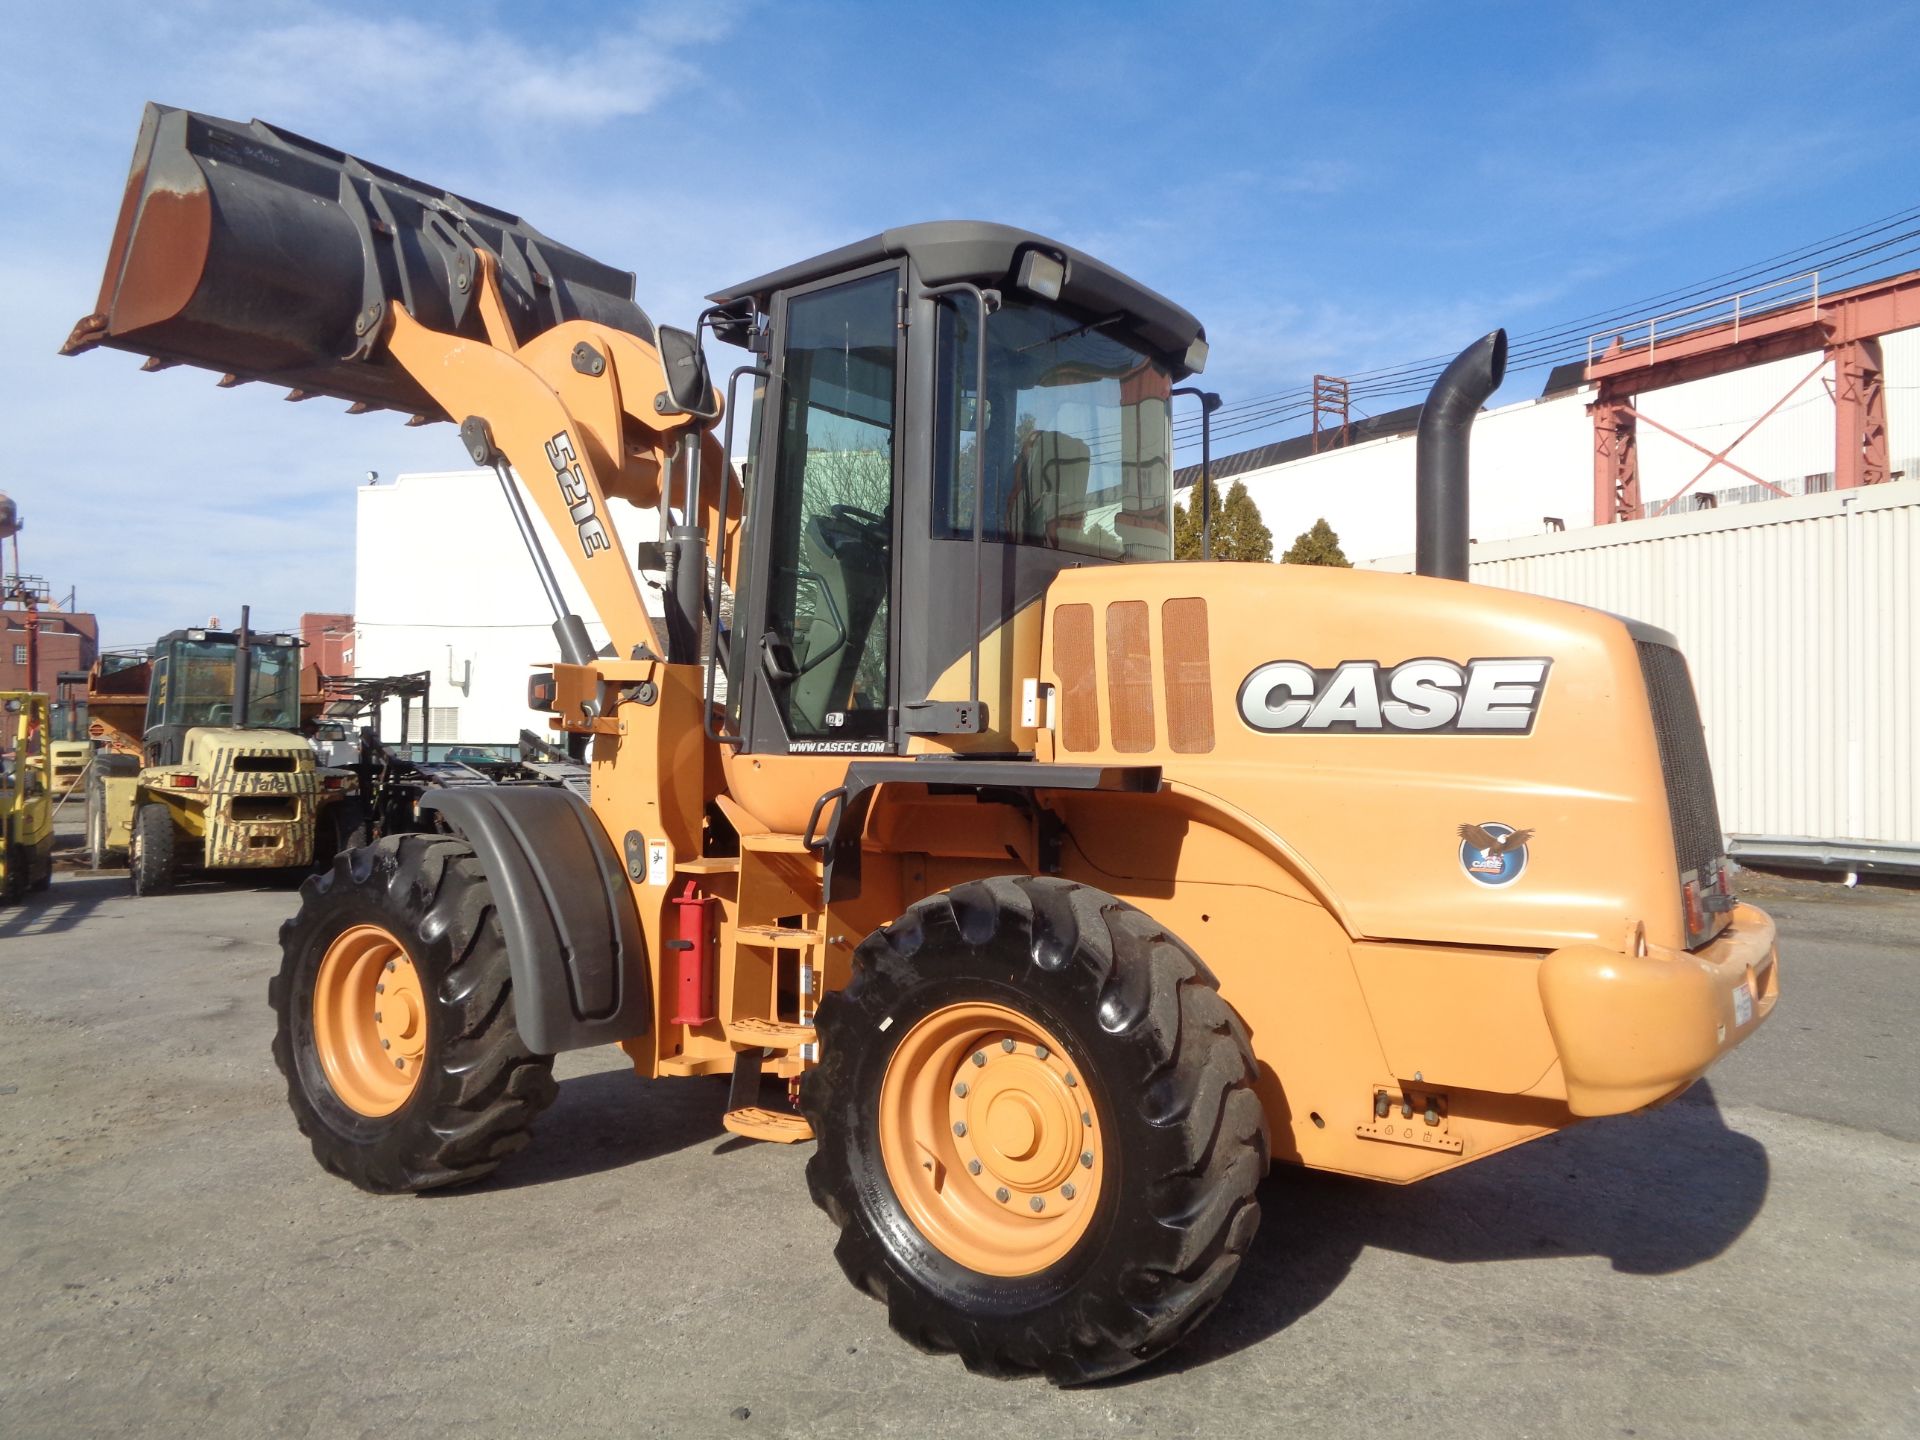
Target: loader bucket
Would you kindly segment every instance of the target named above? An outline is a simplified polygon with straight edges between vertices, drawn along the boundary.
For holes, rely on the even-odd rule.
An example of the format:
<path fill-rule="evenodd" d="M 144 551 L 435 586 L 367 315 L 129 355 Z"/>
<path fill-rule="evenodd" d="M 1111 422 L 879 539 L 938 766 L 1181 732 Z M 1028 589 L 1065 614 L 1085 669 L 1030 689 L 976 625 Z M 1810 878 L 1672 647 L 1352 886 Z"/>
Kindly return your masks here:
<path fill-rule="evenodd" d="M 245 124 L 151 103 L 146 107 L 94 314 L 79 322 L 61 352 L 74 355 L 102 344 L 149 357 L 149 369 L 185 363 L 223 372 L 230 381 L 261 380 L 289 386 L 295 398 L 324 395 L 446 419 L 434 402 L 379 350 L 388 305 L 400 304 L 427 327 L 483 339 L 476 298 L 479 248 L 493 254 L 512 326 L 522 343 L 565 319 L 589 319 L 652 340 L 652 324 L 633 300 L 634 277 L 547 238 L 518 218 L 428 186 L 256 120 Z"/>

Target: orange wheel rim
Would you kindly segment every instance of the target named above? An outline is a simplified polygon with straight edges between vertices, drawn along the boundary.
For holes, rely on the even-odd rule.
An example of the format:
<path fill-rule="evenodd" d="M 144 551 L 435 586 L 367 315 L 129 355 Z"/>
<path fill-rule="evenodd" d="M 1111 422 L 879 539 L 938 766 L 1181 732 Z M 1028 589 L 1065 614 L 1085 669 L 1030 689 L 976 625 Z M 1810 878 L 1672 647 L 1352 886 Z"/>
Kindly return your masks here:
<path fill-rule="evenodd" d="M 355 1112 L 370 1117 L 387 1116 L 401 1107 L 415 1089 L 426 1049 L 428 1012 L 419 974 L 400 942 L 385 927 L 359 924 L 341 933 L 329 946 L 321 961 L 315 985 L 313 1011 L 315 1047 L 328 1080 L 338 1098 Z"/>
<path fill-rule="evenodd" d="M 1099 1199 L 1105 1159 L 1100 1116 L 1073 1059 L 1052 1033 L 1012 1008 L 970 1001 L 941 1008 L 915 1024 L 899 1042 L 883 1079 L 878 1110 L 882 1158 L 895 1194 L 919 1232 L 948 1257 L 980 1273 L 1014 1277 L 1039 1272 L 1063 1258 L 1086 1232 Z"/>

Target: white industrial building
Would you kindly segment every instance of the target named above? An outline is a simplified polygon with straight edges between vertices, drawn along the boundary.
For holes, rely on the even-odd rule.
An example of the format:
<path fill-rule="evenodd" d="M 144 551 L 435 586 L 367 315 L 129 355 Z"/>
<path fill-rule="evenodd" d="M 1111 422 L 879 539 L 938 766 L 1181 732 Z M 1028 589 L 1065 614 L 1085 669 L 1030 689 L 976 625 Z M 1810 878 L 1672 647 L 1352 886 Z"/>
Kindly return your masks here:
<path fill-rule="evenodd" d="M 1349 560 L 1363 566 L 1414 551 L 1414 412 L 1411 406 L 1404 427 L 1390 435 L 1312 454 L 1303 438 L 1217 459 L 1212 472 L 1222 489 L 1237 480 L 1245 484 L 1274 538 L 1276 556 L 1320 517 L 1328 520 Z M 1592 424 L 1587 411 L 1597 387 L 1582 385 L 1548 397 L 1510 402 L 1484 411 L 1472 429 L 1470 537 L 1479 544 L 1586 527 L 1593 513 Z M 1715 450 L 1728 445 L 1808 373 L 1812 357 L 1792 357 L 1636 397 L 1641 413 Z M 1731 459 L 1793 495 L 1828 489 L 1833 469 L 1835 409 L 1830 366 L 1826 374 L 1813 376 L 1733 450 Z M 1891 470 L 1920 478 L 1920 329 L 1883 336 Z M 1698 452 L 1650 425 L 1639 430 L 1640 490 L 1651 508 L 1681 489 L 1706 462 Z M 1674 507 L 1689 511 L 1702 491 L 1723 505 L 1778 497 L 1720 467 Z"/>
<path fill-rule="evenodd" d="M 497 479 L 490 469 L 404 474 L 394 481 L 370 484 L 357 491 L 354 673 L 364 677 L 427 671 L 431 677 L 429 736 L 437 755 L 442 745 L 480 746 L 511 753 L 523 728 L 545 734 L 547 718 L 526 708 L 527 681 L 533 669 L 556 658 L 551 610 Z M 563 590 L 597 646 L 608 642 L 580 584 L 538 511 L 528 507 Z M 625 538 L 651 538 L 656 527 L 620 501 L 608 502 Z M 397 737 L 397 705 L 382 720 L 389 738 Z M 649 608 L 658 616 L 657 590 L 648 588 Z"/>

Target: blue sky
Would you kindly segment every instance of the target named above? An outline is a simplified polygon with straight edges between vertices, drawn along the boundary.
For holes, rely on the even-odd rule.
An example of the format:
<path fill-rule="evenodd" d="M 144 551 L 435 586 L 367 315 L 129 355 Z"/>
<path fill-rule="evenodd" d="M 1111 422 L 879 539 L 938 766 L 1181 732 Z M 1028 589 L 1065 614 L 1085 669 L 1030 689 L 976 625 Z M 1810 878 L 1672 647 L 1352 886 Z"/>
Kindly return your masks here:
<path fill-rule="evenodd" d="M 204 371 L 139 374 L 135 358 L 106 350 L 63 361 L 53 351 L 91 307 L 143 100 L 266 119 L 522 215 L 553 236 L 639 274 L 638 299 L 658 319 L 689 324 L 705 291 L 899 223 L 958 216 L 1023 224 L 1102 256 L 1200 314 L 1213 344 L 1207 383 L 1232 402 L 1334 374 L 1449 352 L 1497 323 L 1519 332 L 1641 298 L 1920 203 L 1909 74 L 1920 22 L 1901 5 L 1823 15 L 1802 5 L 1274 4 L 630 4 L 615 0 L 463 4 L 77 3 L 10 8 L 0 85 L 0 394 L 6 407 L 2 488 L 21 503 L 23 565 L 102 614 L 105 640 L 129 644 L 249 600 L 270 624 L 352 603 L 353 490 L 366 474 L 458 466 L 464 458 L 451 427 L 405 430 L 393 416 L 345 417 L 331 400 L 291 406 L 262 386 L 219 392 Z M 1538 391 L 1537 376 L 1511 379 L 1502 400 Z"/>

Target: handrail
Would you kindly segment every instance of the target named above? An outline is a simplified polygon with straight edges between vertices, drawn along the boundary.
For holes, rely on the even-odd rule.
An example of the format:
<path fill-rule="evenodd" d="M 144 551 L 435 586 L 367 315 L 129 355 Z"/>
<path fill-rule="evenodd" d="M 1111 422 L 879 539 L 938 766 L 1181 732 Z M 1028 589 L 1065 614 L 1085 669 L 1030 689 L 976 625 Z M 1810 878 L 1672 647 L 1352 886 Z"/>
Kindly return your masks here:
<path fill-rule="evenodd" d="M 1598 356 L 1603 357 L 1608 347 L 1645 326 L 1647 335 L 1645 358 L 1651 363 L 1663 323 L 1731 308 L 1730 314 L 1716 314 L 1669 331 L 1664 338 L 1670 341 L 1678 336 L 1732 321 L 1732 340 L 1738 343 L 1741 323 L 1756 318 L 1750 307 L 1743 315 L 1743 302 L 1805 281 L 1812 319 L 1819 316 L 1819 270 L 1812 270 L 1652 317 L 1628 329 L 1616 327 L 1591 334 L 1586 339 L 1586 365 L 1590 368 Z M 1758 313 L 1764 315 L 1787 309 L 1799 297 L 1791 295 L 1764 305 Z M 1596 341 L 1606 342 L 1596 352 Z"/>
<path fill-rule="evenodd" d="M 738 745 L 744 743 L 745 736 L 722 734 L 714 722 L 715 681 L 720 640 L 720 615 L 724 577 L 726 572 L 726 528 L 730 487 L 723 477 L 716 509 L 714 547 L 714 569 L 710 611 L 711 643 L 705 658 L 702 717 L 706 737 L 715 743 Z M 732 468 L 734 423 L 736 413 L 735 394 L 738 378 L 749 374 L 771 382 L 772 372 L 764 367 L 743 365 L 732 371 L 728 377 L 722 447 L 725 464 Z M 743 521 L 747 501 L 743 483 Z"/>
<path fill-rule="evenodd" d="M 991 313 L 1000 307 L 1000 292 L 985 290 L 967 281 L 922 289 L 921 298 L 931 300 L 954 294 L 969 294 L 975 301 L 977 318 L 975 413 L 975 448 L 972 549 L 974 590 L 974 622 L 971 636 L 969 666 L 969 704 L 977 717 L 980 698 L 980 637 L 984 616 L 983 581 L 983 519 L 985 510 L 984 467 L 988 418 L 986 387 L 987 361 L 987 322 Z"/>

